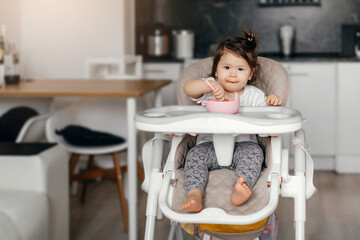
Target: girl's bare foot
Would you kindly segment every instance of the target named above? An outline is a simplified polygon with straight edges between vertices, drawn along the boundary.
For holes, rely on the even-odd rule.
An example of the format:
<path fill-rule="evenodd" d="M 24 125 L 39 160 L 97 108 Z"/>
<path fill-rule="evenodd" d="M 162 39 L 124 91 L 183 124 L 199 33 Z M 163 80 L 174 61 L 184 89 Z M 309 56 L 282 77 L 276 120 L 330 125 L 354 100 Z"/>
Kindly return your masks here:
<path fill-rule="evenodd" d="M 187 194 L 187 198 L 186 200 L 181 207 L 181 209 L 185 211 L 194 213 L 199 212 L 203 209 L 202 200 L 203 195 L 202 191 L 197 189 L 192 189 L 194 190 L 190 190 Z"/>
<path fill-rule="evenodd" d="M 231 199 L 231 203 L 235 206 L 239 206 L 246 202 L 250 197 L 252 193 L 248 186 L 244 183 L 244 177 L 240 177 L 236 183 L 235 184 L 233 188 Z"/>

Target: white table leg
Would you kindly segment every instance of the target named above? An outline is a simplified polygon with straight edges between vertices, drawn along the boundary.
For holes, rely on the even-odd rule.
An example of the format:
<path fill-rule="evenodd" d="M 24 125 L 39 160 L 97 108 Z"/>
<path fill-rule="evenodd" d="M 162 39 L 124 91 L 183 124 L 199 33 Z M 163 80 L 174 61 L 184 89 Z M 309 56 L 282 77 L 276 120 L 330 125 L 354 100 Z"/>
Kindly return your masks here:
<path fill-rule="evenodd" d="M 129 240 L 137 240 L 137 178 L 136 165 L 137 157 L 136 159 L 137 151 L 136 130 L 135 126 L 134 119 L 136 112 L 136 98 L 127 98 L 127 116 L 128 136 L 128 140 L 127 138 L 128 144 L 127 160 L 128 172 L 128 182 L 129 196 L 128 200 L 129 216 Z"/>
<path fill-rule="evenodd" d="M 155 104 L 154 104 L 156 108 L 159 107 L 163 106 L 162 105 L 162 96 L 161 91 L 162 93 L 161 89 L 157 90 L 155 92 L 155 98 L 154 96 L 155 100 Z"/>
<path fill-rule="evenodd" d="M 161 107 L 162 105 L 162 92 L 160 88 L 159 90 L 155 91 L 155 97 L 154 97 L 155 99 L 154 104 L 156 108 Z M 158 212 L 156 218 L 158 220 L 162 220 L 163 216 L 162 212 L 161 212 L 160 208 L 158 208 Z M 161 143 L 157 143 L 161 150 L 163 147 L 163 143 L 161 140 Z"/>

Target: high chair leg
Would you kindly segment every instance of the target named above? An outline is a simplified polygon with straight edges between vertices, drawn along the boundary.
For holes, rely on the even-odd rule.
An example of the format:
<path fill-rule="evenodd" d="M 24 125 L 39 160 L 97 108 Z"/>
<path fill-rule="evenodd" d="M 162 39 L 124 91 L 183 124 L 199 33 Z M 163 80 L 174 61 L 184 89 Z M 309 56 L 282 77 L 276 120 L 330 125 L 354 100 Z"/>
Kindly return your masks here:
<path fill-rule="evenodd" d="M 298 193 L 296 197 L 294 197 L 295 223 L 296 232 L 295 233 L 295 240 L 305 240 L 305 232 L 306 210 L 306 187 L 305 183 L 306 161 L 306 156 L 304 152 L 299 148 L 295 148 L 295 176 L 299 177 L 298 189 Z M 303 129 L 301 129 L 295 132 L 295 137 L 299 138 L 305 144 L 305 133 Z"/>
<path fill-rule="evenodd" d="M 305 183 L 305 177 L 303 176 L 299 176 L 301 177 L 297 177 L 297 182 L 296 187 L 298 187 L 297 192 L 297 193 L 294 197 L 294 210 L 295 230 L 295 239 L 298 240 L 304 240 L 305 238 L 305 230 L 306 210 L 306 204 Z"/>
<path fill-rule="evenodd" d="M 150 180 L 148 186 L 148 195 L 146 213 L 146 220 L 145 233 L 144 240 L 154 240 L 155 224 L 157 213 L 162 211 L 158 210 L 158 201 L 160 190 L 163 180 L 163 176 L 164 172 L 160 171 L 162 167 L 163 140 L 167 140 L 165 136 L 158 135 L 158 138 L 153 139 L 152 146 L 149 141 L 144 147 L 145 148 L 149 147 L 152 151 L 145 151 L 146 152 L 151 152 L 151 157 L 150 161 L 151 165 Z M 176 149 L 176 147 L 180 142 L 183 136 L 175 138 L 176 140 L 173 139 L 171 149 Z M 168 159 L 173 159 L 174 156 L 170 157 L 171 153 L 170 152 Z M 143 150 L 143 156 L 144 156 L 144 148 Z M 165 165 L 164 169 L 166 169 Z"/>
<path fill-rule="evenodd" d="M 290 197 L 294 198 L 294 210 L 295 232 L 295 240 L 305 240 L 305 232 L 306 210 L 306 184 L 305 180 L 306 160 L 304 152 L 301 149 L 295 148 L 295 176 L 290 176 L 290 180 L 287 182 L 283 182 L 282 187 L 282 196 L 286 197 Z M 301 129 L 295 133 L 295 136 L 305 143 L 305 138 L 304 131 Z"/>
<path fill-rule="evenodd" d="M 146 218 L 146 222 L 145 233 L 144 240 L 152 240 L 154 239 L 155 223 L 155 216 L 147 216 Z"/>
<path fill-rule="evenodd" d="M 305 176 L 291 176 L 289 181 L 287 183 L 283 183 L 282 186 L 282 196 L 285 197 L 290 197 L 294 199 L 294 215 L 295 229 L 296 227 L 295 234 L 295 239 L 298 240 L 304 240 L 305 238 L 305 232 L 306 210 L 306 205 L 305 182 Z"/>
<path fill-rule="evenodd" d="M 180 223 L 176 223 L 176 240 L 184 240 L 183 233 L 183 231 Z"/>
<path fill-rule="evenodd" d="M 158 220 L 162 220 L 163 218 L 163 213 L 162 213 L 160 208 L 158 207 L 156 219 Z"/>
<path fill-rule="evenodd" d="M 150 182 L 151 182 L 148 194 L 146 213 L 146 221 L 145 234 L 144 239 L 147 240 L 153 240 L 154 238 L 155 224 L 157 212 L 158 204 L 158 197 L 159 195 L 162 178 L 162 173 L 157 169 L 153 169 L 151 175 L 151 177 Z"/>
<path fill-rule="evenodd" d="M 183 233 L 183 231 L 180 223 L 172 221 L 171 222 L 171 227 L 170 232 L 168 238 L 168 240 L 174 240 L 175 235 L 176 236 L 176 240 L 184 240 Z"/>
<path fill-rule="evenodd" d="M 294 239 L 299 240 L 304 240 L 305 238 L 305 222 L 303 221 L 297 221 L 295 225 L 296 233 L 296 238 Z"/>
<path fill-rule="evenodd" d="M 168 240 L 173 240 L 175 235 L 176 226 L 176 222 L 171 221 L 171 228 L 169 233 Z"/>
<path fill-rule="evenodd" d="M 152 166 L 152 168 L 160 169 L 161 167 L 161 163 L 162 163 L 161 159 L 163 158 L 163 153 L 164 141 L 162 140 L 158 140 L 154 141 L 154 146 L 153 159 L 158 159 L 157 161 L 153 161 Z M 162 220 L 163 216 L 163 215 L 159 207 L 157 208 L 157 212 L 156 219 L 158 220 Z"/>

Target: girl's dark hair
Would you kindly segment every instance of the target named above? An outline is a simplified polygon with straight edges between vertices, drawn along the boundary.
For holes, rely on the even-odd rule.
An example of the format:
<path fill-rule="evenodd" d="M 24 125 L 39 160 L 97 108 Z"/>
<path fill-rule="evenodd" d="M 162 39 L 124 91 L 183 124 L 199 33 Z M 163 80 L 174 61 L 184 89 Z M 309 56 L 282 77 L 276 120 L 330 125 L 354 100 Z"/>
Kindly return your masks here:
<path fill-rule="evenodd" d="M 216 78 L 215 74 L 219 62 L 221 57 L 223 56 L 226 51 L 231 52 L 235 54 L 244 58 L 248 63 L 252 70 L 255 68 L 255 71 L 251 80 L 247 83 L 253 85 L 256 83 L 258 68 L 259 70 L 259 66 L 257 63 L 257 45 L 258 39 L 250 32 L 243 30 L 243 37 L 231 37 L 225 40 L 218 45 L 215 51 L 213 59 L 213 64 L 212 68 L 211 77 Z"/>

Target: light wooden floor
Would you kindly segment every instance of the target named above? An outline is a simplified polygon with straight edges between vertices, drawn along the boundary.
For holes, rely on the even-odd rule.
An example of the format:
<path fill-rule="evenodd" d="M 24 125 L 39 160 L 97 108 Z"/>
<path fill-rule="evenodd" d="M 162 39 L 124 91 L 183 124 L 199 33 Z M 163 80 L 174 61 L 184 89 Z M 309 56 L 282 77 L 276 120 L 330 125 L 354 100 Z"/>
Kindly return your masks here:
<path fill-rule="evenodd" d="M 314 173 L 314 183 L 318 191 L 307 203 L 306 240 L 339 240 L 343 239 L 352 240 L 360 239 L 360 188 L 358 183 L 360 182 L 360 175 L 338 175 L 332 172 L 323 172 L 319 171 Z M 104 181 L 93 183 L 89 185 L 86 204 L 81 204 L 77 196 L 71 198 L 71 240 L 82 240 L 101 239 L 107 240 L 120 239 L 125 240 L 128 236 L 124 229 L 117 190 L 115 183 L 105 180 Z M 293 208 L 293 200 L 282 198 L 276 211 L 279 217 L 279 230 L 277 239 L 281 240 L 294 239 Z M 143 239 L 145 226 L 145 214 L 146 194 L 139 190 L 139 198 L 138 221 L 139 219 L 138 233 L 139 239 Z M 168 230 L 170 225 L 168 220 L 166 218 L 156 223 L 155 240 L 167 239 Z M 185 239 L 195 239 L 188 235 L 185 235 Z"/>

